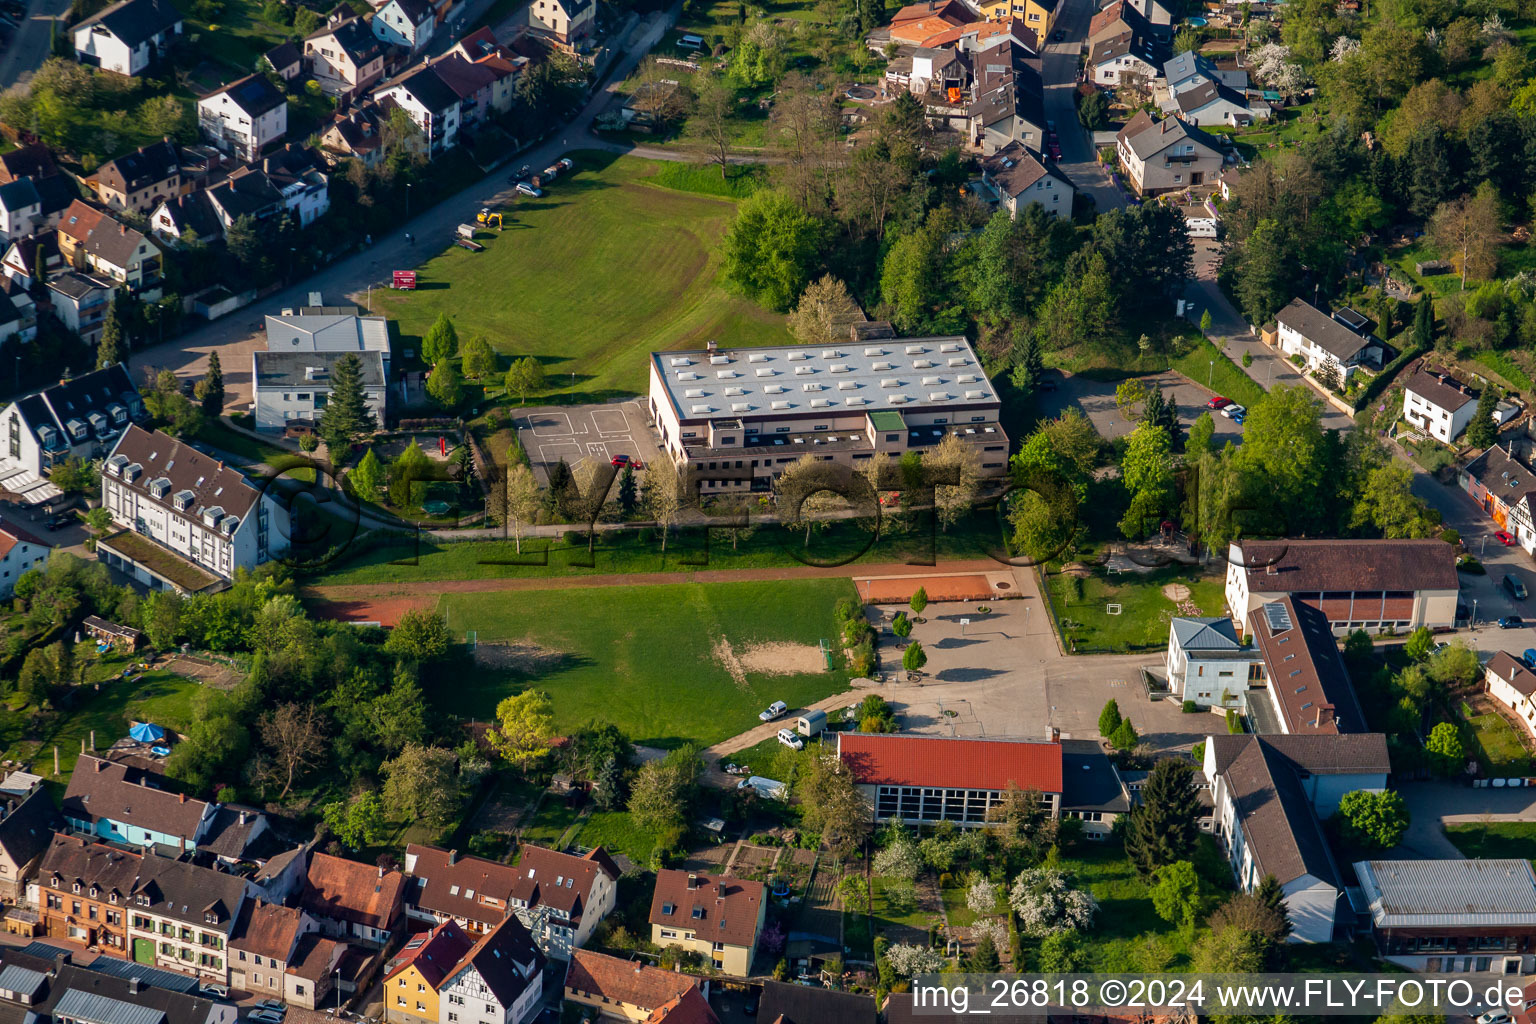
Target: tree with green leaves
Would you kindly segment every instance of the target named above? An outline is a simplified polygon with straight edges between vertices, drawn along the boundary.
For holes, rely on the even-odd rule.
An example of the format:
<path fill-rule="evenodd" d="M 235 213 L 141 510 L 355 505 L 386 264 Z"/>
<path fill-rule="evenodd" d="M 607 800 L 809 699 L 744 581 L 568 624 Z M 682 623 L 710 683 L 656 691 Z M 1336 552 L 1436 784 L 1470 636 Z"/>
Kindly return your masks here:
<path fill-rule="evenodd" d="M 620 475 L 617 499 L 621 513 L 626 519 L 634 515 L 639 506 L 639 497 L 634 470 L 632 465 L 626 463 Z"/>
<path fill-rule="evenodd" d="M 1009 374 L 1009 381 L 1025 396 L 1033 395 L 1044 372 L 1038 340 L 1033 331 L 1023 331 L 1013 347 L 1012 356 L 1013 364 Z"/>
<path fill-rule="evenodd" d="M 1424 661 L 1434 652 L 1434 635 L 1428 627 L 1418 627 L 1408 638 L 1404 647 L 1404 654 L 1414 661 Z"/>
<path fill-rule="evenodd" d="M 528 395 L 543 389 L 545 385 L 545 373 L 542 363 L 531 355 L 515 361 L 509 368 L 504 378 L 504 386 L 508 393 L 518 394 L 520 405 L 525 403 Z"/>
<path fill-rule="evenodd" d="M 373 448 L 369 447 L 365 452 L 362 458 L 348 476 L 350 482 L 356 495 L 363 500 L 375 500 L 384 477 L 384 469 Z"/>
<path fill-rule="evenodd" d="M 497 366 L 496 355 L 484 337 L 477 336 L 464 345 L 461 369 L 464 375 L 471 378 L 478 379 L 494 374 Z"/>
<path fill-rule="evenodd" d="M 524 774 L 544 760 L 550 753 L 549 741 L 554 737 L 553 705 L 548 695 L 542 691 L 529 690 L 503 699 L 496 708 L 496 726 L 486 732 L 486 737 L 492 748 Z"/>
<path fill-rule="evenodd" d="M 385 835 L 385 825 L 382 804 L 377 792 L 367 791 L 347 800 L 339 800 L 326 804 L 322 810 L 323 821 L 332 834 L 342 845 L 352 850 L 356 850 L 378 843 Z"/>
<path fill-rule="evenodd" d="M 920 586 L 913 592 L 909 602 L 909 605 L 914 614 L 921 614 L 928 604 L 928 596 L 924 587 Z"/>
<path fill-rule="evenodd" d="M 1130 495 L 1130 501 L 1119 525 L 1123 535 L 1129 539 L 1136 540 L 1148 535 L 1148 525 L 1161 517 L 1168 508 L 1173 496 L 1173 470 L 1170 436 L 1164 428 L 1143 423 L 1129 435 L 1122 465 L 1122 481 Z M 1160 392 L 1153 390 L 1152 395 L 1158 395 L 1160 407 Z"/>
<path fill-rule="evenodd" d="M 222 371 L 218 351 L 210 352 L 208 366 L 204 376 L 195 387 L 195 396 L 201 404 L 204 415 L 216 419 L 222 414 L 225 401 L 225 390 Z"/>
<path fill-rule="evenodd" d="M 384 795 L 391 808 L 411 818 L 420 819 L 429 826 L 439 828 L 454 820 L 464 795 L 459 778 L 457 753 L 447 748 L 410 743 L 395 757 L 384 762 L 379 769 L 385 778 Z"/>
<path fill-rule="evenodd" d="M 914 640 L 904 651 L 902 657 L 902 664 L 904 669 L 909 672 L 918 672 L 927 664 L 927 655 L 920 642 Z"/>
<path fill-rule="evenodd" d="M 1498 430 L 1492 418 L 1498 402 L 1497 388 L 1490 382 L 1483 387 L 1474 414 L 1465 431 L 1466 442 L 1474 448 L 1487 449 L 1497 442 Z M 1427 298 L 1421 302 L 1428 302 Z"/>
<path fill-rule="evenodd" d="M 1164 758 L 1156 763 L 1143 786 L 1141 804 L 1131 812 L 1125 839 L 1126 853 L 1143 877 L 1150 877 L 1163 867 L 1193 857 L 1200 832 L 1198 822 L 1202 814 L 1194 783 L 1194 769 L 1188 762 L 1174 758 Z"/>
<path fill-rule="evenodd" d="M 1185 444 L 1185 459 L 1190 460 L 1197 460 L 1199 456 L 1213 452 L 1214 448 L 1213 442 L 1215 426 L 1211 413 L 1207 411 L 1201 413 L 1190 427 Z"/>
<path fill-rule="evenodd" d="M 1391 790 L 1376 792 L 1365 790 L 1356 790 L 1345 794 L 1340 800 L 1337 817 L 1341 837 L 1350 844 L 1370 849 L 1385 849 L 1398 845 L 1410 824 L 1409 811 L 1401 795 Z"/>
<path fill-rule="evenodd" d="M 456 328 L 446 313 L 440 313 L 423 338 L 421 353 L 423 361 L 435 367 L 439 363 L 458 354 L 459 343 Z"/>
<path fill-rule="evenodd" d="M 1449 722 L 1439 722 L 1432 728 L 1426 741 L 1426 748 L 1439 774 L 1446 777 L 1452 776 L 1462 770 L 1466 759 L 1465 749 L 1456 726 Z"/>
<path fill-rule="evenodd" d="M 317 433 L 325 440 L 333 460 L 339 461 L 352 441 L 377 429 L 379 425 L 373 411 L 367 404 L 362 377 L 362 363 L 356 353 L 345 353 L 334 365 L 331 372 L 330 394 L 317 426 Z"/>
<path fill-rule="evenodd" d="M 818 263 L 823 227 L 821 221 L 805 212 L 787 194 L 763 188 L 740 202 L 735 219 L 724 240 L 724 274 L 767 307 L 786 311 L 803 291 Z"/>
<path fill-rule="evenodd" d="M 1098 721 L 1098 728 L 1101 736 L 1107 739 L 1112 736 L 1121 723 L 1122 715 L 1115 699 L 1109 699 L 1102 709 Z"/>
<path fill-rule="evenodd" d="M 1127 718 L 1121 721 L 1110 738 L 1110 743 L 1116 750 L 1127 753 L 1135 749 L 1140 741 L 1140 737 L 1131 720 Z"/>
<path fill-rule="evenodd" d="M 1283 890 L 1277 878 L 1272 874 L 1266 874 L 1258 887 L 1254 892 L 1254 896 L 1265 906 L 1278 914 L 1283 924 L 1277 937 L 1277 941 L 1283 942 L 1290 934 L 1293 928 L 1289 918 Z"/>
<path fill-rule="evenodd" d="M 436 660 L 446 654 L 454 638 L 443 616 L 438 613 L 412 609 L 403 613 L 385 641 L 384 648 L 386 652 L 420 663 Z"/>
<path fill-rule="evenodd" d="M 1156 874 L 1156 881 L 1150 890 L 1155 911 L 1166 921 L 1188 932 L 1192 930 L 1202 911 L 1201 881 L 1192 863 L 1187 860 L 1180 860 L 1159 869 Z"/>
<path fill-rule="evenodd" d="M 446 358 L 434 364 L 429 377 L 426 389 L 429 395 L 446 410 L 452 411 L 460 405 L 464 396 L 462 380 L 457 368 L 451 359 Z"/>

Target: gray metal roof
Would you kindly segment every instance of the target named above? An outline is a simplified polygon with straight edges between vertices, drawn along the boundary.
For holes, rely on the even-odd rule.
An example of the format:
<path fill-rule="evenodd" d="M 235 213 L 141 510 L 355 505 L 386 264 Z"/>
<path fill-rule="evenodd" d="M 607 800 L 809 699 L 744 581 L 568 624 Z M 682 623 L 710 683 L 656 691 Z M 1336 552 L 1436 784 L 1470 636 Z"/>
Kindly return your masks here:
<path fill-rule="evenodd" d="M 669 351 L 652 353 L 652 364 L 681 420 L 760 418 L 786 413 L 825 409 L 828 414 L 974 405 L 994 407 L 999 399 L 965 336 L 884 338 L 823 344 L 743 348 L 722 347 L 717 351 Z"/>
<path fill-rule="evenodd" d="M 165 1012 L 153 1007 L 136 1005 L 125 1001 L 76 989 L 68 989 L 57 1001 L 53 1010 L 53 1016 L 89 1024 L 158 1024 L 165 1019 Z"/>
<path fill-rule="evenodd" d="M 113 957 L 100 956 L 85 969 L 123 979 L 138 979 L 143 985 L 195 995 L 199 986 L 195 978 L 152 967 L 132 961 L 120 960 Z"/>
<path fill-rule="evenodd" d="M 46 979 L 46 974 L 12 964 L 0 968 L 0 990 L 6 990 L 33 996 L 39 991 Z"/>
<path fill-rule="evenodd" d="M 330 387 L 335 366 L 346 355 L 357 355 L 360 361 L 360 381 L 364 387 L 379 387 L 384 385 L 383 352 L 370 350 L 357 353 L 332 351 L 255 351 L 254 356 L 254 369 L 257 388 L 296 387 L 308 386 L 324 390 Z"/>
<path fill-rule="evenodd" d="M 1240 650 L 1242 645 L 1237 637 L 1230 618 L 1221 617 L 1177 617 L 1172 620 L 1172 629 L 1180 647 L 1185 650 Z"/>
<path fill-rule="evenodd" d="M 1536 927 L 1536 875 L 1530 862 L 1522 859 L 1491 860 L 1383 860 L 1355 862 L 1354 867 L 1377 928 L 1465 926 Z"/>

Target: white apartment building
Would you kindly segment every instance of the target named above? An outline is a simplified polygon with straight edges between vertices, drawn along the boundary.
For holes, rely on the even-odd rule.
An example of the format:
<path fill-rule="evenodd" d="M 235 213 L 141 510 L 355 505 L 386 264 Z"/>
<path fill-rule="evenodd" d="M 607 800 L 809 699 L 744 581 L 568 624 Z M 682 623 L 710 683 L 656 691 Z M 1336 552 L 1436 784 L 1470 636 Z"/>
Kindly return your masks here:
<path fill-rule="evenodd" d="M 256 888 L 242 877 L 166 857 L 147 856 L 140 862 L 139 873 L 127 903 L 129 955 L 138 962 L 196 976 L 204 982 L 229 982 L 228 943 L 246 898 L 256 896 Z"/>
<path fill-rule="evenodd" d="M 12 523 L 0 523 L 0 599 L 9 599 L 13 594 L 16 581 L 24 572 L 45 566 L 53 548 L 48 543 Z"/>
<path fill-rule="evenodd" d="M 357 353 L 256 351 L 253 355 L 253 371 L 256 429 L 279 431 L 296 426 L 315 428 L 327 403 L 336 364 L 349 353 L 357 355 L 361 363 L 361 376 L 366 404 L 380 427 L 384 422 L 387 389 L 382 352 L 374 351 Z"/>
<path fill-rule="evenodd" d="M 40 504 L 61 494 L 46 478 L 49 469 L 68 458 L 93 459 L 102 457 L 129 424 L 145 416 L 142 401 L 122 363 L 61 382 L 13 401 L 0 410 L 0 484 L 26 504 Z M 105 285 L 90 288 L 105 293 Z M 56 279 L 83 275 L 55 275 Z"/>
<path fill-rule="evenodd" d="M 1471 421 L 1476 411 L 1479 397 L 1460 381 L 1448 374 L 1432 372 L 1421 367 L 1404 385 L 1404 418 L 1419 429 L 1446 444 L 1453 443 Z"/>
<path fill-rule="evenodd" d="M 509 916 L 478 940 L 440 987 L 440 1024 L 519 1024 L 537 1008 L 542 992 L 545 958 L 538 950 L 524 925 L 514 916 Z"/>
<path fill-rule="evenodd" d="M 98 557 L 152 587 L 194 592 L 232 578 L 237 568 L 251 569 L 287 551 L 289 543 L 288 511 L 270 494 L 258 489 L 236 470 L 166 434 L 130 426 L 102 466 L 103 503 L 122 532 L 98 541 Z"/>
<path fill-rule="evenodd" d="M 266 147 L 281 140 L 287 132 L 287 102 L 282 92 L 263 75 L 252 74 L 198 100 L 198 120 L 203 136 L 220 149 L 246 161 L 256 161 Z"/>
<path fill-rule="evenodd" d="M 1382 344 L 1370 335 L 1357 332 L 1338 319 L 1298 297 L 1276 315 L 1278 346 L 1288 356 L 1300 356 L 1307 370 L 1316 370 L 1330 364 L 1337 373 L 1340 383 L 1347 382 L 1357 367 L 1364 363 L 1379 363 L 1383 352 Z M 1348 313 L 1353 318 L 1359 314 Z"/>
<path fill-rule="evenodd" d="M 71 39 L 77 60 L 82 64 L 127 76 L 135 76 L 145 71 L 156 58 L 163 56 L 182 31 L 182 16 L 171 0 L 121 0 L 76 24 L 71 31 Z"/>
<path fill-rule="evenodd" d="M 382 317 L 358 315 L 357 307 L 319 307 L 323 312 L 304 308 L 283 311 L 281 315 L 265 317 L 268 352 L 311 353 L 378 352 L 382 360 L 384 376 L 388 381 L 390 366 L 390 345 L 387 321 Z M 351 310 L 347 312 L 330 311 L 338 308 Z"/>
<path fill-rule="evenodd" d="M 1499 651 L 1485 664 L 1485 683 L 1490 696 L 1507 708 L 1518 718 L 1527 733 L 1536 736 L 1536 695 L 1536 675 L 1527 664 L 1507 652 Z"/>
<path fill-rule="evenodd" d="M 1262 659 L 1255 648 L 1240 641 L 1230 618 L 1176 617 L 1171 622 L 1169 643 L 1165 658 L 1165 672 L 1170 691 L 1182 701 L 1188 700 L 1204 706 L 1242 707 L 1250 679 L 1262 676 Z"/>

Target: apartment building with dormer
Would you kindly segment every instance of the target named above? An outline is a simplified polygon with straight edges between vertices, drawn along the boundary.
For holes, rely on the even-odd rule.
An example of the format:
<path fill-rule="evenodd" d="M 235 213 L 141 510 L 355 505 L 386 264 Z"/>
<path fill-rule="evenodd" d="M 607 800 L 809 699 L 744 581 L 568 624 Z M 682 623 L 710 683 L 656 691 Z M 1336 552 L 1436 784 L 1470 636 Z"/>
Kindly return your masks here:
<path fill-rule="evenodd" d="M 68 458 L 93 459 L 101 457 L 131 423 L 145 416 L 144 406 L 124 364 L 118 364 L 58 383 L 11 402 L 0 411 L 0 483 L 27 504 L 37 504 L 59 495 L 59 490 L 46 479 L 49 469 Z"/>
<path fill-rule="evenodd" d="M 137 962 L 194 975 L 203 981 L 223 984 L 229 981 L 228 944 L 245 902 L 257 894 L 257 888 L 245 878 L 186 861 L 151 855 L 142 858 L 127 908 L 130 955 Z"/>
<path fill-rule="evenodd" d="M 233 577 L 237 569 L 253 569 L 288 550 L 288 512 L 274 496 L 253 486 L 242 473 L 164 433 L 129 426 L 102 466 L 102 501 L 120 532 L 98 541 L 98 557 L 151 587 L 189 592 L 205 590 Z"/>

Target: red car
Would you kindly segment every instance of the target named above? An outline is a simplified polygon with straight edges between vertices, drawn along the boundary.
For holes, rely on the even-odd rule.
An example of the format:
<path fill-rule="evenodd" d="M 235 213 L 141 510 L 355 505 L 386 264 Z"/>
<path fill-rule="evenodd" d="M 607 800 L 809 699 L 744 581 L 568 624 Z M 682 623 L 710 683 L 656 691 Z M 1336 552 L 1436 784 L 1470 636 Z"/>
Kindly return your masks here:
<path fill-rule="evenodd" d="M 621 468 L 625 466 L 630 465 L 632 461 L 630 456 L 626 454 L 620 454 L 612 457 L 610 461 L 611 466 Z"/>
<path fill-rule="evenodd" d="M 1220 396 L 1214 396 L 1207 402 L 1207 407 L 1212 410 L 1219 410 L 1227 406 L 1232 404 L 1231 400 Z"/>
<path fill-rule="evenodd" d="M 1495 538 L 1501 543 L 1506 546 L 1511 546 L 1515 544 L 1515 538 L 1508 532 L 1501 530 L 1494 533 Z"/>

